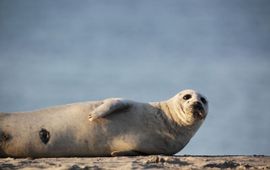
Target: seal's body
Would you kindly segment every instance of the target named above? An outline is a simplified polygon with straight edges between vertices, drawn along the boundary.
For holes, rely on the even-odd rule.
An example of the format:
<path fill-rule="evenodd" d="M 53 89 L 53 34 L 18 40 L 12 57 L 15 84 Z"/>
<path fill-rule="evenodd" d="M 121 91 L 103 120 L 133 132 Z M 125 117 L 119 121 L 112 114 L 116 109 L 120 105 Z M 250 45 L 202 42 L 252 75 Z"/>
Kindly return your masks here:
<path fill-rule="evenodd" d="M 100 101 L 70 104 L 31 112 L 11 113 L 0 113 L 0 157 L 51 157 L 94 156 L 109 156 L 162 154 L 169 155 L 175 154 L 185 146 L 200 126 L 207 114 L 207 104 L 206 99 L 196 92 L 192 90 L 184 90 L 168 101 L 152 103 L 142 103 L 126 100 L 113 98 Z"/>

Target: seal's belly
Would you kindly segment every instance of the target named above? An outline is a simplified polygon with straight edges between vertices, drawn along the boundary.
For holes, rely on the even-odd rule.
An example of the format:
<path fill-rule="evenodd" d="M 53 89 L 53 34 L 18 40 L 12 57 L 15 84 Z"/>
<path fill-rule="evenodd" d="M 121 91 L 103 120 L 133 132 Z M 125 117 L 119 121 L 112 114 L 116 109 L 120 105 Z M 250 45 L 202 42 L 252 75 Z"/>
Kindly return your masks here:
<path fill-rule="evenodd" d="M 1 114 L 0 125 L 1 141 L 0 152 L 0 156 L 25 157 L 50 157 L 73 156 L 110 156 L 111 152 L 118 150 L 129 150 L 136 149 L 142 140 L 142 128 L 136 128 L 143 126 L 143 122 L 134 118 L 131 114 L 128 118 L 125 112 L 118 113 L 114 116 L 110 116 L 91 122 L 88 119 L 88 113 L 90 112 L 80 108 L 78 109 L 71 107 L 73 108 L 41 110 L 33 112 Z"/>
<path fill-rule="evenodd" d="M 91 124 L 88 120 L 89 104 L 86 111 L 80 104 L 80 108 L 73 105 L 72 107 L 68 107 L 39 110 L 34 112 L 0 114 L 0 156 L 26 157 L 29 156 L 35 157 L 80 156 L 88 156 L 95 155 L 97 150 L 99 153 L 108 154 L 104 151 L 106 147 L 95 149 L 95 144 L 106 146 L 104 142 L 106 139 L 99 129 L 102 129 L 99 124 Z"/>

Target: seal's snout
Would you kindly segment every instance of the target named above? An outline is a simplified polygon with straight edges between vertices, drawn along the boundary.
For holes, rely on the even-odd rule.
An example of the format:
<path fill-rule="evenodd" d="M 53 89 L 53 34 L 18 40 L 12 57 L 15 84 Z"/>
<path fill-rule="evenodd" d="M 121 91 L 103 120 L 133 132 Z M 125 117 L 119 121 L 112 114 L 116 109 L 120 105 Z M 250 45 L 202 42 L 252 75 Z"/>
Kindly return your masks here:
<path fill-rule="evenodd" d="M 203 106 L 200 102 L 196 101 L 198 102 L 194 102 L 192 105 L 193 113 L 194 117 L 201 119 L 204 119 L 206 116 L 205 111 Z"/>
<path fill-rule="evenodd" d="M 193 109 L 198 110 L 204 110 L 202 104 L 201 103 L 197 101 L 198 102 L 194 102 L 193 106 L 192 104 Z"/>

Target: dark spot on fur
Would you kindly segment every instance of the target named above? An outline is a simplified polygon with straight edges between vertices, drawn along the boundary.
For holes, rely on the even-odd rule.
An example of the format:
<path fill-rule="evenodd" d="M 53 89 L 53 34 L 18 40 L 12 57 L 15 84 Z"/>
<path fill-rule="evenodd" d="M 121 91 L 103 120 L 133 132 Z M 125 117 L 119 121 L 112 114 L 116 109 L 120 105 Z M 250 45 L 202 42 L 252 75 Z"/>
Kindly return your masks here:
<path fill-rule="evenodd" d="M 9 134 L 2 132 L 0 136 L 0 146 L 6 142 L 10 140 L 11 140 L 11 136 Z"/>
<path fill-rule="evenodd" d="M 42 128 L 39 132 L 39 134 L 41 141 L 45 144 L 47 144 L 50 138 L 50 134 L 49 131 L 45 130 L 47 129 Z"/>

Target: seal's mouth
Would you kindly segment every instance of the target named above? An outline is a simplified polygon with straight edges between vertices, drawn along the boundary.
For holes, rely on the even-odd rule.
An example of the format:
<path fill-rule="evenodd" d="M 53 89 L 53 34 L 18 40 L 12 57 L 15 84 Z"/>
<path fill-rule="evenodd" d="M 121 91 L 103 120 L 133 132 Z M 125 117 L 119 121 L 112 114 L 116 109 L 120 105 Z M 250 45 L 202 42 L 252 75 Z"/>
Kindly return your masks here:
<path fill-rule="evenodd" d="M 205 119 L 205 117 L 206 117 L 204 112 L 196 110 L 197 111 L 193 111 L 193 116 L 198 119 L 203 120 L 201 119 Z"/>
<path fill-rule="evenodd" d="M 200 102 L 196 102 L 192 103 L 188 108 L 187 106 L 185 110 L 181 104 L 180 107 L 181 112 L 186 114 L 190 115 L 197 120 L 202 120 L 206 118 L 206 114 L 207 115 L 205 110 L 203 106 Z"/>

